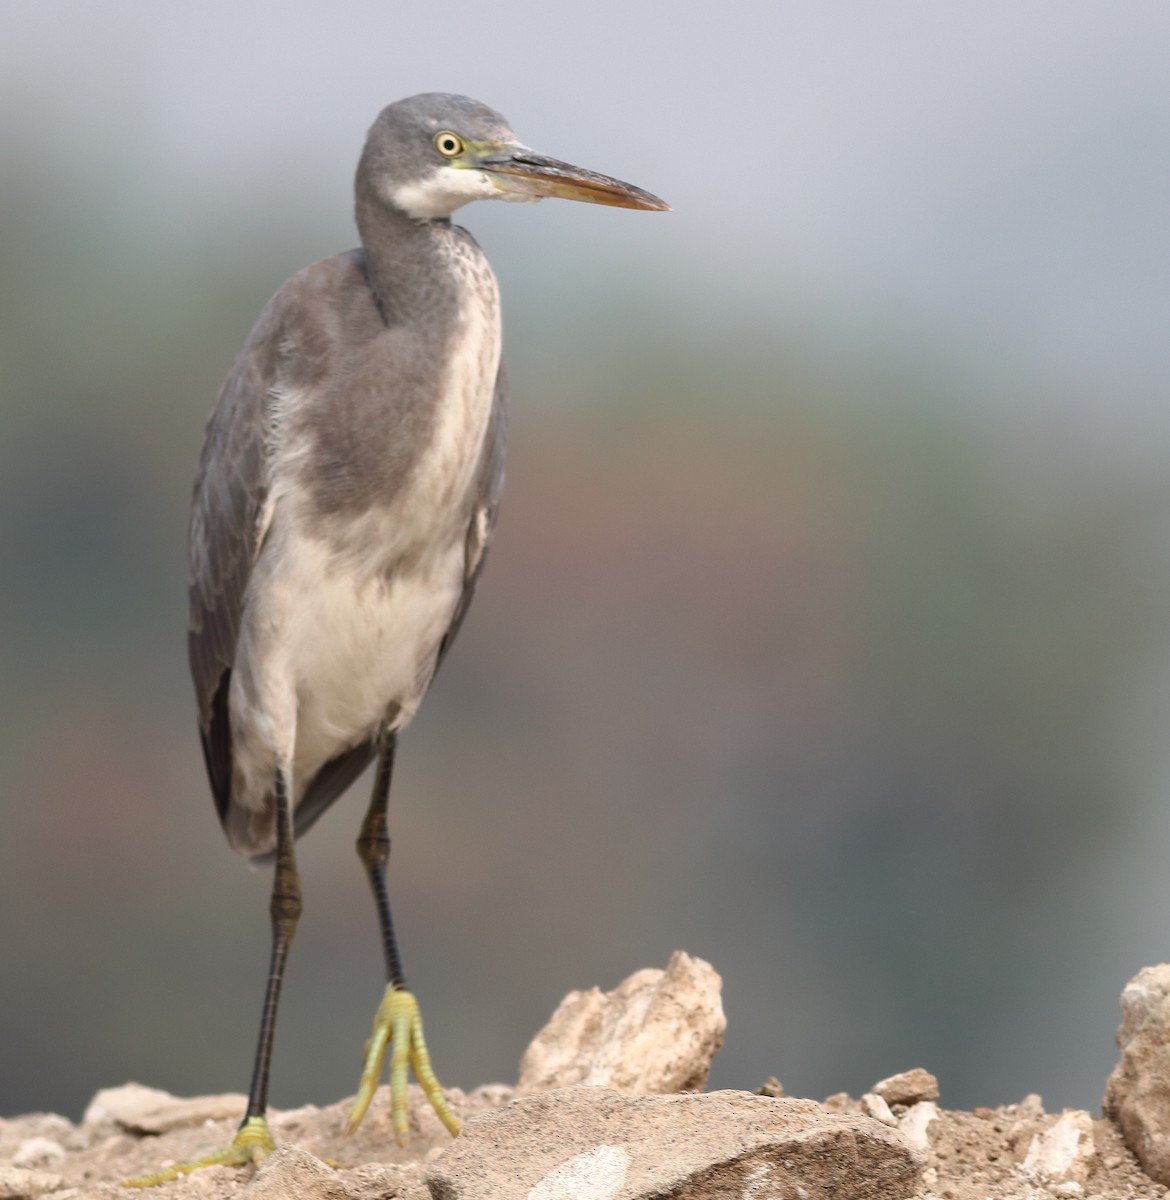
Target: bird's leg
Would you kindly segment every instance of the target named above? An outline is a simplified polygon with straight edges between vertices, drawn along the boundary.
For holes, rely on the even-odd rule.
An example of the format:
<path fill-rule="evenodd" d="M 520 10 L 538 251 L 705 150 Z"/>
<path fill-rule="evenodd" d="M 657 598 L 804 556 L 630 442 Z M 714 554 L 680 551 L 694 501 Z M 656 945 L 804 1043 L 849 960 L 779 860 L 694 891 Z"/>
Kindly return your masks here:
<path fill-rule="evenodd" d="M 378 912 L 385 960 L 387 986 L 373 1023 L 373 1032 L 365 1051 L 362 1078 L 346 1128 L 347 1135 L 357 1128 L 373 1098 L 388 1047 L 391 1055 L 390 1068 L 391 1111 L 396 1140 L 401 1147 L 409 1143 L 406 1098 L 408 1067 L 412 1068 L 430 1103 L 453 1136 L 459 1132 L 460 1123 L 448 1105 L 430 1063 L 418 1004 L 413 994 L 407 989 L 394 932 L 386 875 L 390 849 L 387 818 L 388 799 L 396 745 L 396 734 L 386 730 L 380 737 L 378 765 L 371 801 L 355 847 L 366 869 Z"/>
<path fill-rule="evenodd" d="M 302 909 L 301 887 L 295 859 L 293 818 L 286 774 L 278 764 L 276 771 L 276 826 L 277 842 L 273 889 L 270 904 L 272 928 L 272 951 L 255 1062 L 246 1113 L 237 1140 L 258 1123 L 263 1126 L 267 1137 L 266 1111 L 271 1057 L 277 1012 L 287 958 Z M 270 1137 L 268 1153 L 272 1149 Z"/>
<path fill-rule="evenodd" d="M 406 990 L 406 985 L 394 931 L 387 882 L 387 868 L 391 846 L 387 818 L 389 794 L 396 748 L 396 733 L 385 733 L 380 740 L 377 769 L 371 800 L 356 845 L 358 855 L 365 867 L 377 908 L 382 938 L 387 982 L 400 990 Z"/>
<path fill-rule="evenodd" d="M 278 763 L 275 770 L 275 797 L 276 845 L 274 878 L 270 907 L 272 926 L 272 950 L 252 1079 L 245 1116 L 230 1146 L 197 1160 L 177 1164 L 158 1172 L 126 1181 L 124 1187 L 148 1187 L 163 1183 L 204 1167 L 216 1165 L 237 1166 L 260 1162 L 275 1150 L 275 1145 L 266 1119 L 269 1073 L 276 1018 L 286 961 L 302 906 L 300 882 L 295 860 L 293 826 L 288 783 L 289 773 Z"/>

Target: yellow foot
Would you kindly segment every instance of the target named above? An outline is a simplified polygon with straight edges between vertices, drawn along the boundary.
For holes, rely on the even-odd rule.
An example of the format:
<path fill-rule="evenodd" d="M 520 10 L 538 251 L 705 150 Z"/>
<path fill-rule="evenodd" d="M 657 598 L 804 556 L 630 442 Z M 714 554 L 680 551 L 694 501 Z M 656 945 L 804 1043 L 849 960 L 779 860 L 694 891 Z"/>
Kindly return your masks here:
<path fill-rule="evenodd" d="M 181 1176 L 203 1168 L 216 1165 L 233 1166 L 242 1166 L 263 1161 L 276 1149 L 265 1117 L 248 1118 L 240 1127 L 231 1145 L 227 1148 L 194 1161 L 176 1164 L 158 1172 L 124 1181 L 122 1186 L 137 1188 L 151 1187 L 177 1179 Z"/>
<path fill-rule="evenodd" d="M 408 1066 L 412 1069 L 426 1096 L 443 1123 L 454 1137 L 460 1131 L 460 1122 L 448 1105 L 431 1065 L 424 1037 L 421 1015 L 414 994 L 389 984 L 374 1020 L 372 1037 L 366 1048 L 362 1075 L 357 1095 L 345 1131 L 348 1136 L 356 1130 L 371 1102 L 375 1093 L 388 1046 L 391 1052 L 390 1071 L 391 1108 L 396 1141 L 403 1148 L 409 1143 L 406 1102 Z"/>

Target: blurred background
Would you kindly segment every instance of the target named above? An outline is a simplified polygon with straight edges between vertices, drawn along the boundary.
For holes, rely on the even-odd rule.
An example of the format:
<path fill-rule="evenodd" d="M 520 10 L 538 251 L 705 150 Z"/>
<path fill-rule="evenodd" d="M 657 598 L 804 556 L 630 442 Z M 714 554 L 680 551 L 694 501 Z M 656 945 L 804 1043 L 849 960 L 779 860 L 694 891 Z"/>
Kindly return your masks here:
<path fill-rule="evenodd" d="M 422 998 L 439 1076 L 449 1085 L 514 1080 L 519 1053 L 568 988 L 615 984 L 682 946 L 722 972 L 729 1029 L 712 1086 L 753 1088 L 773 1073 L 795 1094 L 821 1097 L 918 1064 L 939 1074 L 947 1107 L 1008 1102 L 1038 1090 L 1050 1106 L 1096 1107 L 1113 1060 L 1118 991 L 1138 968 L 1170 954 L 1170 337 L 1170 8 L 1158 1 L 990 0 L 966 6 L 918 2 L 498 3 L 5 0 L 0 28 L 0 1114 L 50 1108 L 76 1118 L 95 1089 L 133 1079 L 182 1094 L 246 1089 L 267 957 L 269 880 L 226 850 L 203 775 L 184 653 L 186 508 L 203 425 L 226 369 L 267 297 L 299 266 L 353 245 L 350 180 L 367 126 L 384 103 L 421 90 L 462 90 L 502 110 L 531 146 L 644 185 L 676 206 L 665 217 L 566 204 L 474 206 L 461 215 L 490 254 L 503 286 L 513 398 L 509 479 L 498 537 L 470 619 L 401 749 L 392 806 L 392 889 L 409 977 Z M 351 1092 L 382 981 L 375 917 L 353 849 L 368 779 L 301 844 L 306 900 L 277 1035 L 273 1103 L 329 1102 Z"/>

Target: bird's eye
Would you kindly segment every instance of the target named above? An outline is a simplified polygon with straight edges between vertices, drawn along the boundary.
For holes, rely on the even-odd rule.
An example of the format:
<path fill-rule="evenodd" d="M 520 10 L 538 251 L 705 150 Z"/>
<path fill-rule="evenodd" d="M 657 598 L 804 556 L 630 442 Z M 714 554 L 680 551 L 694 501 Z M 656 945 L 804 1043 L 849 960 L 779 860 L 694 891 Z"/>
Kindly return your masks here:
<path fill-rule="evenodd" d="M 434 144 L 441 154 L 449 158 L 454 157 L 463 152 L 464 148 L 464 143 L 457 135 L 449 131 L 441 131 L 435 135 Z"/>

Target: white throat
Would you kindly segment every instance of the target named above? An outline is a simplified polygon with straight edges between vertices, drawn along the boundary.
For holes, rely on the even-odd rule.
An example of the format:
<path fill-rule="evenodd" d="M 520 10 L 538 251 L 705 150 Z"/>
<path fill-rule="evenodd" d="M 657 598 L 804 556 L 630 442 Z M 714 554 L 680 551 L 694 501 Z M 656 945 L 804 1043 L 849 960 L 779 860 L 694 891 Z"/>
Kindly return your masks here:
<path fill-rule="evenodd" d="M 440 166 L 430 176 L 391 189 L 388 198 L 393 205 L 413 219 L 426 220 L 449 217 L 455 210 L 472 201 L 494 199 L 514 201 L 537 199 L 503 189 L 487 171 L 453 166 Z"/>
<path fill-rule="evenodd" d="M 448 217 L 458 208 L 474 200 L 493 198 L 501 194 L 485 171 L 441 166 L 425 179 L 401 185 L 392 191 L 390 199 L 395 206 L 414 219 L 432 219 Z"/>

